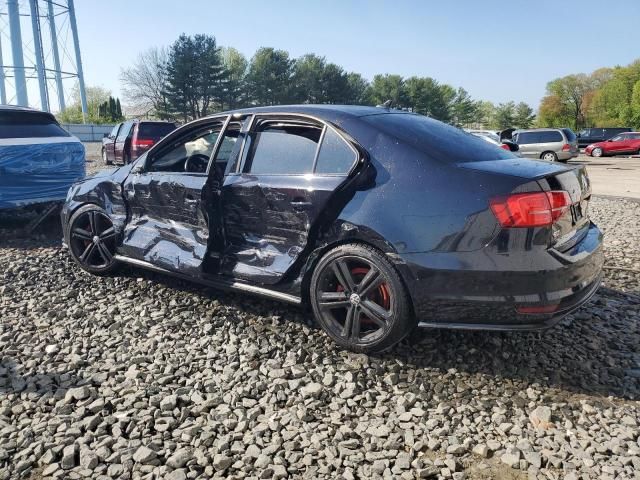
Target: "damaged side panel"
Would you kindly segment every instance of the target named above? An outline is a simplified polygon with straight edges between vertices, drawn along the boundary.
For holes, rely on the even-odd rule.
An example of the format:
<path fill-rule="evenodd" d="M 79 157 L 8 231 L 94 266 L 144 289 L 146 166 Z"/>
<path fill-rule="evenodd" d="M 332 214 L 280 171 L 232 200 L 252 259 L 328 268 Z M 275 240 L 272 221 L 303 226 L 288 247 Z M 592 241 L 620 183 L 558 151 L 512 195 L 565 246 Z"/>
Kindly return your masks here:
<path fill-rule="evenodd" d="M 130 175 L 124 183 L 124 193 L 129 204 L 130 218 L 124 229 L 122 246 L 117 250 L 119 254 L 151 263 L 160 267 L 185 273 L 199 275 L 206 256 L 209 235 L 208 218 L 202 199 L 202 193 L 207 179 L 206 175 L 185 173 L 175 174 L 155 172 Z"/>

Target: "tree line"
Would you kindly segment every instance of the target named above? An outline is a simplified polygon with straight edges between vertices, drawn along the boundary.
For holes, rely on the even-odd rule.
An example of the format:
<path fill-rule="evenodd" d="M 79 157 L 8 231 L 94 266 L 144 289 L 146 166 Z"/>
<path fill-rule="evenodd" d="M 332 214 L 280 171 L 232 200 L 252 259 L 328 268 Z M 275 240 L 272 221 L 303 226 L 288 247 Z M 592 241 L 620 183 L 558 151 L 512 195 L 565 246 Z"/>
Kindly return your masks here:
<path fill-rule="evenodd" d="M 640 127 L 640 59 L 626 66 L 617 66 L 613 68 L 601 68 L 589 74 L 573 74 L 552 80 L 547 84 L 546 93 L 540 104 L 538 122 L 540 126 L 569 126 L 577 130 L 586 127 Z"/>
<path fill-rule="evenodd" d="M 307 103 L 330 104 L 377 105 L 391 100 L 393 107 L 424 114 L 455 125 L 491 128 L 505 128 L 511 126 L 525 128 L 531 126 L 535 117 L 531 108 L 527 104 L 510 102 L 495 106 L 489 102 L 474 100 L 465 89 L 441 83 L 430 77 L 413 76 L 408 78 L 392 74 L 377 74 L 369 81 L 357 72 L 350 72 L 321 56 L 311 53 L 293 59 L 287 51 L 267 47 L 259 48 L 249 60 L 233 47 L 220 47 L 213 36 L 202 34 L 188 36 L 183 34 L 168 48 L 152 48 L 140 54 L 132 66 L 123 70 L 121 76 L 124 97 L 137 113 L 164 119 L 176 119 L 187 121 L 220 111 L 251 106 Z"/>

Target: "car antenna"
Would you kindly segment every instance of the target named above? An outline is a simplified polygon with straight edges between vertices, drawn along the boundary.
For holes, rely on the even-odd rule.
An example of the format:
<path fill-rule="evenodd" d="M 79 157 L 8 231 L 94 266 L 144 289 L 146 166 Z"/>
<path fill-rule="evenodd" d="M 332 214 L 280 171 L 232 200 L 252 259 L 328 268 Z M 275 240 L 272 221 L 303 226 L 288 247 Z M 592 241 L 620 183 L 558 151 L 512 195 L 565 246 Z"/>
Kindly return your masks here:
<path fill-rule="evenodd" d="M 394 100 L 389 99 L 388 100 L 381 104 L 376 105 L 377 108 L 384 108 L 389 109 L 392 107 L 393 101 Z"/>

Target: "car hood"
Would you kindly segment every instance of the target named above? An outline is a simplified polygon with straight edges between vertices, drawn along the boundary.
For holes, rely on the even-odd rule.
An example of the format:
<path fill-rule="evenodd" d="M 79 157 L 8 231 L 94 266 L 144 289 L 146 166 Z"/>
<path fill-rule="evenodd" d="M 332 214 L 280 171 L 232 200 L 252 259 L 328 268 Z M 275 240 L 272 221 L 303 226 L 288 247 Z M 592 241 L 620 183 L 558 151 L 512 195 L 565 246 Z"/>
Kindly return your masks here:
<path fill-rule="evenodd" d="M 489 173 L 493 173 L 531 179 L 535 179 L 573 169 L 570 166 L 544 161 L 535 160 L 523 158 L 514 158 L 512 159 L 505 159 L 489 161 L 470 162 L 458 163 L 457 166 L 468 169 L 476 170 Z"/>
<path fill-rule="evenodd" d="M 596 148 L 594 147 L 604 148 L 607 142 L 598 142 L 587 145 L 587 148 Z"/>

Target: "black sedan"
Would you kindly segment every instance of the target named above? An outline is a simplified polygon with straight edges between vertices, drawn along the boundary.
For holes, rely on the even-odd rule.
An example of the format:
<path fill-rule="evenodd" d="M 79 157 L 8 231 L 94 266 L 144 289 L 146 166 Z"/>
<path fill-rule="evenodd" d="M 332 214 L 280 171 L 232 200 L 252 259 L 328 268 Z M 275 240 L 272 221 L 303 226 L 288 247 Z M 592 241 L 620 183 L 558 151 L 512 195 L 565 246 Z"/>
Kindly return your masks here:
<path fill-rule="evenodd" d="M 526 330 L 548 327 L 587 301 L 599 286 L 603 261 L 601 232 L 589 219 L 590 183 L 584 168 L 523 159 L 458 129 L 421 115 L 374 107 L 302 106 L 256 108 L 224 113 L 191 122 L 168 135 L 132 164 L 85 179 L 70 189 L 62 215 L 66 243 L 75 262 L 90 273 L 105 274 L 123 262 L 217 287 L 232 289 L 294 303 L 310 305 L 319 323 L 338 344 L 354 351 L 377 352 L 391 347 L 410 333 L 415 326 L 499 330 Z"/>

